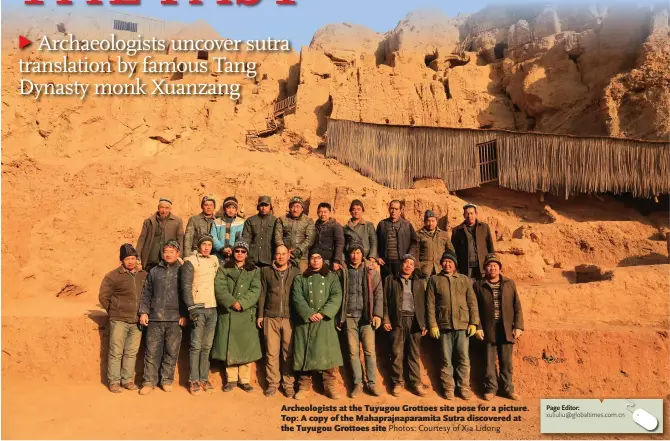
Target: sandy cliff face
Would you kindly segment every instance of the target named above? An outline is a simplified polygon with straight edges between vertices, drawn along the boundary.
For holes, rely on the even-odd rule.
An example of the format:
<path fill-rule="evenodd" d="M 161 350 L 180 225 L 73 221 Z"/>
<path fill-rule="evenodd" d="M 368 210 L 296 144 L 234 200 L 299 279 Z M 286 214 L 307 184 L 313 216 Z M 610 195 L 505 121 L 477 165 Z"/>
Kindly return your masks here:
<path fill-rule="evenodd" d="M 452 19 L 435 12 L 413 12 L 404 19 L 378 43 L 379 35 L 359 27 L 348 33 L 342 47 L 330 37 L 337 27 L 331 25 L 316 34 L 309 48 L 302 51 L 300 96 L 299 119 L 293 126 L 314 144 L 324 132 L 323 121 L 327 116 L 358 121 L 389 124 L 530 130 L 581 135 L 622 136 L 646 139 L 666 139 L 669 135 L 667 56 L 669 43 L 667 6 L 617 4 L 607 7 L 588 5 L 566 5 L 555 8 L 530 5 L 514 7 L 494 6 L 470 16 Z M 340 48 L 347 53 L 345 66 L 333 64 L 333 56 Z"/>

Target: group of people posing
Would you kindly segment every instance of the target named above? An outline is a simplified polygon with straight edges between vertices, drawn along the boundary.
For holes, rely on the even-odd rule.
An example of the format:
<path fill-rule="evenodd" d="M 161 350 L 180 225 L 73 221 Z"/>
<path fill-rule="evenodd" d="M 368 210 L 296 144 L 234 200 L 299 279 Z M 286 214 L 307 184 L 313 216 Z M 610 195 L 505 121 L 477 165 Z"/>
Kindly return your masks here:
<path fill-rule="evenodd" d="M 110 391 L 135 390 L 134 366 L 144 328 L 146 332 L 142 396 L 159 386 L 167 393 L 171 390 L 184 327 L 190 325 L 189 391 L 194 395 L 215 390 L 209 379 L 210 358 L 225 362 L 226 382 L 222 391 L 252 391 L 250 364 L 264 357 L 267 385 L 264 394 L 273 397 L 281 387 L 285 396 L 301 400 L 310 394 L 312 377 L 321 376 L 326 396 L 339 399 L 335 385 L 336 369 L 344 364 L 338 331 L 346 334 L 348 360 L 353 376 L 352 398 L 364 392 L 380 397 L 377 376 L 375 332 L 389 332 L 392 395 L 399 396 L 405 385 L 405 362 L 410 392 L 423 397 L 427 392 L 421 382 L 419 362 L 421 338 L 427 335 L 439 341 L 441 350 L 440 377 L 444 399 L 454 399 L 456 393 L 466 401 L 472 398 L 470 383 L 469 338 L 473 336 L 485 342 L 485 400 L 491 400 L 497 393 L 517 401 L 512 378 L 512 346 L 523 332 L 523 315 L 515 282 L 501 274 L 502 264 L 496 253 L 489 225 L 479 221 L 474 203 L 463 206 L 464 222 L 452 229 L 451 235 L 437 227 L 438 219 L 432 210 L 425 211 L 423 228 L 416 232 L 412 224 L 401 216 L 402 204 L 397 199 L 389 203 L 389 217 L 374 225 L 363 218 L 365 207 L 359 199 L 350 204 L 351 219 L 342 227 L 332 216 L 330 203 L 319 203 L 316 223 L 304 213 L 305 202 L 299 197 L 291 198 L 286 216 L 274 217 L 270 196 L 258 197 L 257 214 L 245 220 L 238 216 L 238 202 L 234 196 L 224 199 L 222 217 L 215 217 L 216 201 L 206 195 L 201 202 L 202 213 L 190 218 L 184 231 L 182 220 L 171 213 L 172 201 L 160 198 L 157 212 L 144 221 L 137 247 L 125 243 L 120 250 L 120 266 L 105 275 L 98 298 L 111 319 L 107 375 Z M 364 353 L 365 383 L 360 351 Z"/>

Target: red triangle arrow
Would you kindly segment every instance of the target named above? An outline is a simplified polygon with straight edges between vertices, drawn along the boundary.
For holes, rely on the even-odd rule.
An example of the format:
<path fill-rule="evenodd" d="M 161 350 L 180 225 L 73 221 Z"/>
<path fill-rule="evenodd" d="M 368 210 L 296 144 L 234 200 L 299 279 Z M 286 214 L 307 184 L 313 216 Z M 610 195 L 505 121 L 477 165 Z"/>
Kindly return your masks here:
<path fill-rule="evenodd" d="M 19 48 L 22 49 L 31 44 L 32 42 L 32 41 L 25 37 L 21 35 L 19 35 Z"/>

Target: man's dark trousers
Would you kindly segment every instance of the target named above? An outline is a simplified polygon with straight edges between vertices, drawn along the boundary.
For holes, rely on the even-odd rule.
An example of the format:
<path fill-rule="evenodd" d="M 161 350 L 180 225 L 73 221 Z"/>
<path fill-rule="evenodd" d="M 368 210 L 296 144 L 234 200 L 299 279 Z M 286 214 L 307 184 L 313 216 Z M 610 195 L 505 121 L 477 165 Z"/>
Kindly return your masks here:
<path fill-rule="evenodd" d="M 146 348 L 143 381 L 143 386 L 155 387 L 158 383 L 159 365 L 160 363 L 160 385 L 171 385 L 174 380 L 174 374 L 182 338 L 182 330 L 177 321 L 150 321 L 147 329 L 146 342 Z"/>
<path fill-rule="evenodd" d="M 420 355 L 421 330 L 414 315 L 403 315 L 401 318 L 401 326 L 392 328 L 391 332 L 392 356 L 392 370 L 391 379 L 394 384 L 404 385 L 403 370 L 404 359 L 407 359 L 408 369 L 408 377 L 410 385 L 417 386 L 421 384 L 419 363 Z"/>
<path fill-rule="evenodd" d="M 502 322 L 496 324 L 496 344 L 486 343 L 486 370 L 485 389 L 486 393 L 491 393 L 496 394 L 498 390 L 498 377 L 496 369 L 496 354 L 500 367 L 500 382 L 501 390 L 504 394 L 508 395 L 514 392 L 513 379 L 512 357 L 513 351 L 513 344 L 506 341 L 504 328 Z"/>

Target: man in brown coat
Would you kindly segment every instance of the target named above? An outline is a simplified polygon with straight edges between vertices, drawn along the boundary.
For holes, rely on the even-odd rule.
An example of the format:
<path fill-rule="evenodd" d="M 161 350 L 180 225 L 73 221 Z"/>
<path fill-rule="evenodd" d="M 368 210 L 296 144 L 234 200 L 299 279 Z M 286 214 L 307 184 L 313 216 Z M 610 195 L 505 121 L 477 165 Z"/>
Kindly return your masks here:
<path fill-rule="evenodd" d="M 400 272 L 397 276 L 392 274 L 388 275 L 383 281 L 384 297 L 384 309 L 383 326 L 386 331 L 391 333 L 391 349 L 392 367 L 391 380 L 393 384 L 392 395 L 398 397 L 404 385 L 404 362 L 406 358 L 409 369 L 409 390 L 419 396 L 425 396 L 426 394 L 420 378 L 420 340 L 427 332 L 425 321 L 425 287 L 423 282 L 415 271 L 416 262 L 412 255 L 407 254 L 402 257 Z"/>
<path fill-rule="evenodd" d="M 476 337 L 486 342 L 486 360 L 485 399 L 491 401 L 498 391 L 498 376 L 496 370 L 496 353 L 500 367 L 500 385 L 503 395 L 513 400 L 519 400 L 520 396 L 514 392 L 512 361 L 513 344 L 522 335 L 524 326 L 520 299 L 514 281 L 501 275 L 502 263 L 496 254 L 488 254 L 485 260 L 486 278 L 476 283 L 475 287 L 481 320 L 481 324 L 476 333 Z"/>
<path fill-rule="evenodd" d="M 299 273 L 299 269 L 289 264 L 289 251 L 286 246 L 281 245 L 276 248 L 274 260 L 271 266 L 261 268 L 261 292 L 258 303 L 258 312 L 257 325 L 263 332 L 266 351 L 266 378 L 268 386 L 264 392 L 265 396 L 270 397 L 276 394 L 280 381 L 287 398 L 293 398 L 295 394 L 295 377 L 293 369 L 293 341 L 292 337 L 294 326 L 291 320 L 291 290 L 294 279 Z"/>
<path fill-rule="evenodd" d="M 495 252 L 494 242 L 488 224 L 481 222 L 477 220 L 477 206 L 468 202 L 463 208 L 464 218 L 464 222 L 453 229 L 451 241 L 455 250 L 457 259 L 459 272 L 473 279 L 481 279 L 484 272 L 484 261 L 487 254 Z"/>
<path fill-rule="evenodd" d="M 448 233 L 437 227 L 437 218 L 435 214 L 432 210 L 426 210 L 424 216 L 424 227 L 418 231 L 419 243 L 419 268 L 423 278 L 427 278 L 442 271 L 440 261 L 443 254 L 448 251 L 454 254 L 454 250 L 448 236 Z"/>
<path fill-rule="evenodd" d="M 456 271 L 456 258 L 449 252 L 443 254 L 441 261 L 443 271 L 431 277 L 428 283 L 426 304 L 428 325 L 430 330 L 431 337 L 440 340 L 442 352 L 442 365 L 440 373 L 440 378 L 446 399 L 450 400 L 454 399 L 454 387 L 458 388 L 461 396 L 465 401 L 472 398 L 470 386 L 469 337 L 474 335 L 479 324 L 479 317 L 476 298 L 472 286 L 472 282 L 467 276 L 460 274 Z"/>
<path fill-rule="evenodd" d="M 158 209 L 155 214 L 144 220 L 141 233 L 136 247 L 140 262 L 146 271 L 148 272 L 162 260 L 162 253 L 163 247 L 169 240 L 176 240 L 182 250 L 184 243 L 184 228 L 182 219 L 171 213 L 172 205 L 172 201 L 165 198 L 161 198 L 158 205 Z"/>
<path fill-rule="evenodd" d="M 138 390 L 133 381 L 135 370 L 135 361 L 139 349 L 142 333 L 138 326 L 138 308 L 142 290 L 147 276 L 147 272 L 137 268 L 137 253 L 131 244 L 123 244 L 120 249 L 120 257 L 121 265 L 107 274 L 104 278 L 99 291 L 99 301 L 103 308 L 107 311 L 109 318 L 110 339 L 108 356 L 107 377 L 110 391 L 114 393 L 121 393 L 121 387 L 130 390 Z"/>
<path fill-rule="evenodd" d="M 402 256 L 409 254 L 415 257 L 417 256 L 419 240 L 414 228 L 410 222 L 401 218 L 402 206 L 400 200 L 394 200 L 389 203 L 389 217 L 379 222 L 377 228 L 378 256 L 377 262 L 381 267 L 381 274 L 384 281 L 388 275 L 399 276 L 402 264 Z"/>

